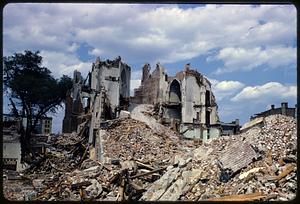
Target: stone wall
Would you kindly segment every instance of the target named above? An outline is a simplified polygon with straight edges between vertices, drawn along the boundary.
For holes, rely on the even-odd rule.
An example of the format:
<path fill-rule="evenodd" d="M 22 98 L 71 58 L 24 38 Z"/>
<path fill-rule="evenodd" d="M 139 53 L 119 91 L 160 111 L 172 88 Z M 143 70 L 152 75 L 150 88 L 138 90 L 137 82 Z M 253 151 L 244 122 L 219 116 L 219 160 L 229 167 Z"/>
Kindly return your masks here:
<path fill-rule="evenodd" d="M 7 163 L 11 162 L 11 163 L 15 162 L 16 164 L 16 171 L 20 171 L 24 169 L 23 168 L 21 164 L 21 145 L 19 141 L 12 141 L 8 142 L 4 141 L 3 144 L 3 161 Z"/>
<path fill-rule="evenodd" d="M 184 137 L 203 139 L 203 135 L 207 135 L 206 138 L 216 138 L 220 135 L 219 119 L 217 111 L 218 109 L 214 95 L 211 90 L 211 83 L 200 73 L 195 70 L 190 69 L 190 64 L 186 65 L 184 71 L 179 72 L 174 76 L 168 76 L 164 68 L 158 63 L 154 71 L 150 74 L 151 69 L 149 63 L 144 65 L 141 86 L 134 91 L 134 97 L 131 98 L 131 102 L 139 104 L 155 104 L 160 106 L 160 112 L 162 123 L 174 127 L 181 126 L 177 130 L 181 132 Z"/>
<path fill-rule="evenodd" d="M 128 109 L 130 93 L 130 85 L 131 69 L 128 65 L 121 61 L 121 57 L 118 57 L 114 60 L 101 61 L 99 56 L 92 65 L 92 69 L 84 80 L 79 71 L 75 70 L 73 80 L 73 87 L 68 94 L 66 102 L 65 115 L 63 122 L 63 132 L 68 132 L 77 131 L 77 128 L 80 123 L 84 122 L 82 115 L 90 113 L 95 105 L 101 109 L 100 115 L 102 119 L 110 119 L 118 117 L 118 114 L 121 109 Z M 95 104 L 95 100 L 98 95 L 104 99 L 101 99 L 101 104 Z"/>

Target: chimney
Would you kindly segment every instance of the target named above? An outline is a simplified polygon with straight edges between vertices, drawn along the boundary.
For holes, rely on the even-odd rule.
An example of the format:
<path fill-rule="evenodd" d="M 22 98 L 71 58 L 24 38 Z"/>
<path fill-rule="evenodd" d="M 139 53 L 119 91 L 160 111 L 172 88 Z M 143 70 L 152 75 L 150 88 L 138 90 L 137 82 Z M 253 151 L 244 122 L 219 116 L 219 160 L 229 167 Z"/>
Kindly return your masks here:
<path fill-rule="evenodd" d="M 286 112 L 288 107 L 288 103 L 286 102 L 282 102 L 281 105 L 281 113 L 282 115 L 286 115 L 287 113 Z"/>
<path fill-rule="evenodd" d="M 99 65 L 100 63 L 100 57 L 99 56 L 96 58 L 95 65 Z"/>
<path fill-rule="evenodd" d="M 239 119 L 235 119 L 235 124 L 238 125 L 239 125 Z"/>
<path fill-rule="evenodd" d="M 185 65 L 185 71 L 189 71 L 190 69 L 190 63 L 189 63 Z"/>

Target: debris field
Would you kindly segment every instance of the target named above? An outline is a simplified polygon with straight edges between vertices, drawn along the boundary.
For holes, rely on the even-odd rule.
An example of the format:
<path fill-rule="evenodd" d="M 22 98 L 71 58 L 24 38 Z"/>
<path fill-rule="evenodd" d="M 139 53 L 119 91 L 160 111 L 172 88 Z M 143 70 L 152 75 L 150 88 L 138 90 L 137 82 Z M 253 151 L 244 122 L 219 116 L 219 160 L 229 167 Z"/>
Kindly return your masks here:
<path fill-rule="evenodd" d="M 201 200 L 218 201 L 252 201 L 257 200 L 266 201 L 278 200 L 282 201 L 295 199 L 297 188 L 297 139 L 296 122 L 294 118 L 281 115 L 274 115 L 263 118 L 262 125 L 248 128 L 245 132 L 238 135 L 220 137 L 207 143 L 203 143 L 191 140 L 184 140 L 178 135 L 174 138 L 174 132 L 166 127 L 154 129 L 155 123 L 150 124 L 137 120 L 132 116 L 108 121 L 103 133 L 103 144 L 104 158 L 102 162 L 89 159 L 88 144 L 87 138 L 79 134 L 63 134 L 51 138 L 50 142 L 51 146 L 31 167 L 19 173 L 5 170 L 3 180 L 5 198 L 12 200 L 47 200 L 52 201 L 73 200 L 119 201 L 130 200 L 153 201 L 167 201 L 184 200 L 197 201 Z"/>

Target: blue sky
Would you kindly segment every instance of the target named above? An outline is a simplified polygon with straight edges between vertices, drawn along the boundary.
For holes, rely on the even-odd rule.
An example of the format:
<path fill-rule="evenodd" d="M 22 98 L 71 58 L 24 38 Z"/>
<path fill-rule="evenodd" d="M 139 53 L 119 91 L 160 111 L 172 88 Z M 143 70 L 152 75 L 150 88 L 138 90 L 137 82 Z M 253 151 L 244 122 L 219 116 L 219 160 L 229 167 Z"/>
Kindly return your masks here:
<path fill-rule="evenodd" d="M 85 75 L 91 68 L 91 64 L 98 55 L 102 59 L 112 59 L 120 55 L 123 61 L 132 67 L 131 89 L 135 88 L 140 84 L 141 68 L 144 63 L 150 63 L 153 68 L 158 61 L 165 67 L 169 75 L 173 75 L 177 72 L 181 71 L 186 63 L 191 63 L 191 67 L 199 71 L 211 80 L 213 91 L 216 97 L 219 108 L 219 114 L 221 121 L 229 122 L 237 118 L 243 123 L 247 122 L 252 114 L 266 110 L 272 103 L 277 107 L 284 101 L 288 102 L 290 107 L 295 105 L 297 96 L 296 67 L 297 38 L 296 31 L 296 8 L 292 5 L 236 5 L 162 4 L 156 5 L 150 4 L 34 4 L 9 4 L 5 6 L 3 16 L 3 52 L 5 56 L 28 49 L 33 51 L 40 50 L 44 65 L 50 69 L 56 78 L 66 74 L 70 76 L 76 68 Z M 61 131 L 63 112 L 62 108 L 54 117 L 53 126 L 53 132 Z M 4 98 L 4 112 L 7 112 L 7 99 Z"/>

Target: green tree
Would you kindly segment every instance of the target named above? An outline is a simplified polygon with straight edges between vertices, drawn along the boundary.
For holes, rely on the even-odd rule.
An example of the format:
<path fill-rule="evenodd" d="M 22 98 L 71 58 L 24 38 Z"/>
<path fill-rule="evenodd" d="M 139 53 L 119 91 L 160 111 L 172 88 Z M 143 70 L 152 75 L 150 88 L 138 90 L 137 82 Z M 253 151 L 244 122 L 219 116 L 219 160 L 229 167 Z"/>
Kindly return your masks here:
<path fill-rule="evenodd" d="M 31 151 L 30 144 L 31 133 L 32 134 L 39 120 L 49 112 L 55 113 L 57 109 L 66 99 L 66 92 L 72 88 L 72 80 L 68 76 L 64 75 L 59 79 L 55 79 L 51 74 L 51 71 L 47 68 L 42 66 L 42 56 L 39 55 L 39 51 L 33 52 L 25 50 L 25 53 L 15 53 L 14 55 L 3 58 L 4 66 L 4 73 L 3 78 L 4 90 L 10 101 L 13 108 L 13 113 L 18 117 L 23 117 L 27 118 L 27 126 L 22 128 L 21 132 L 22 162 L 24 161 L 24 156 Z"/>

